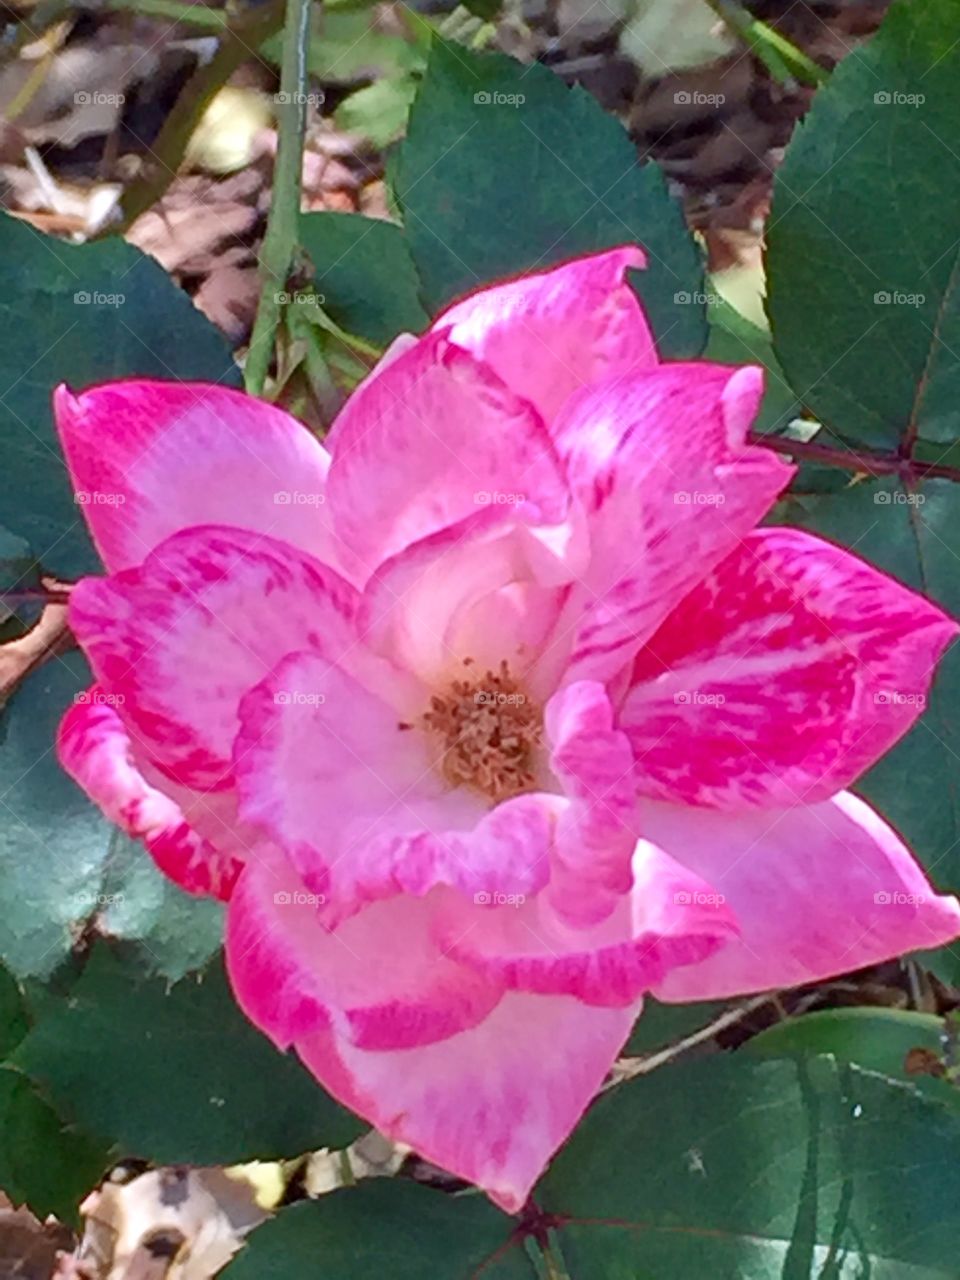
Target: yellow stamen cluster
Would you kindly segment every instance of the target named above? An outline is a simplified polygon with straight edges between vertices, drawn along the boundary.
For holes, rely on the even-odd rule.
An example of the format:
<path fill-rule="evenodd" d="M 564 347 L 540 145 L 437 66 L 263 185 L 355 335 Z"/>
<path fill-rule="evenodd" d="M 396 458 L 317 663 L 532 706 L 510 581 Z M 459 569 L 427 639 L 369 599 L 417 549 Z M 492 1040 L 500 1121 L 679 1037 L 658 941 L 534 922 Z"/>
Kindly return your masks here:
<path fill-rule="evenodd" d="M 455 786 L 469 786 L 498 802 L 535 788 L 535 755 L 541 740 L 541 711 L 522 691 L 503 660 L 498 672 L 489 671 L 473 679 L 462 678 L 451 681 L 448 693 L 432 695 L 431 709 L 422 716 L 422 724 L 444 740 L 441 766 L 444 777 Z M 472 659 L 464 659 L 464 666 L 472 666 Z"/>

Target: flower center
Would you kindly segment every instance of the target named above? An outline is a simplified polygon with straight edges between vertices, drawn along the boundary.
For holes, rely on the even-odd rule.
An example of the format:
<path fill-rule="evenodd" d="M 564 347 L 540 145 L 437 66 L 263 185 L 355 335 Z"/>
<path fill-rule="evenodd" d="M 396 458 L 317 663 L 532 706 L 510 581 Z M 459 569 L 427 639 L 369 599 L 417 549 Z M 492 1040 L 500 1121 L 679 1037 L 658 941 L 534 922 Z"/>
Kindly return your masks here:
<path fill-rule="evenodd" d="M 482 676 L 457 679 L 449 683 L 448 692 L 432 695 L 430 709 L 421 718 L 423 726 L 443 739 L 442 774 L 454 786 L 469 785 L 497 802 L 534 789 L 536 756 L 542 733 L 540 709 L 524 694 L 510 673 L 508 663 L 502 660 L 498 672 L 488 671 Z M 473 660 L 466 658 L 463 666 L 471 667 Z"/>

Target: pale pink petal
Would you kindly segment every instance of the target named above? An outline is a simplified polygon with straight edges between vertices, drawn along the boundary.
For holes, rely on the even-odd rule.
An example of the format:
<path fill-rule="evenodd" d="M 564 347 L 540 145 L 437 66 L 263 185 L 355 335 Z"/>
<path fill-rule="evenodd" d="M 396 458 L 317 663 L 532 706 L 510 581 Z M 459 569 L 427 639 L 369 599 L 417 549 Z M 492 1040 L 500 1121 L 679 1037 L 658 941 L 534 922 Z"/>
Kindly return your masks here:
<path fill-rule="evenodd" d="M 655 987 L 675 967 L 699 964 L 737 936 L 737 921 L 712 884 L 646 841 L 638 841 L 631 862 L 632 888 L 599 925 L 570 925 L 552 907 L 547 893 L 511 902 L 494 896 L 487 904 L 469 904 L 449 893 L 442 901 L 436 925 L 438 940 L 445 954 L 510 989 L 546 995 L 570 994 L 591 1005 L 624 1007 Z"/>
<path fill-rule="evenodd" d="M 433 943 L 429 927 L 433 903 L 405 895 L 373 904 L 332 930 L 321 925 L 321 896 L 310 892 L 287 862 L 278 860 L 251 862 L 244 869 L 231 900 L 226 941 L 228 965 L 234 990 L 246 1014 L 284 1050 L 320 1026 L 328 1025 L 352 1044 L 371 1050 L 407 1049 L 447 1037 L 479 1023 L 501 999 L 502 988 L 446 958 Z"/>
<path fill-rule="evenodd" d="M 631 858 L 640 832 L 632 751 L 627 737 L 615 727 L 613 709 L 603 684 L 583 681 L 564 686 L 546 705 L 545 728 L 551 747 L 550 767 L 572 802 L 564 807 L 557 824 L 554 859 L 549 893 L 552 906 L 571 923 L 596 923 L 612 910 L 619 896 L 629 891 L 631 882 Z"/>
<path fill-rule="evenodd" d="M 236 749 L 236 774 L 241 794 L 241 813 L 281 846 L 311 888 L 331 894 L 326 918 L 336 921 L 370 900 L 403 892 L 423 896 L 437 885 L 453 885 L 469 896 L 500 891 L 532 893 L 547 880 L 556 797 L 523 795 L 490 809 L 484 798 L 464 788 L 453 789 L 439 769 L 439 746 L 424 729 L 407 718 L 419 690 L 414 681 L 378 659 L 353 660 L 360 679 L 314 655 L 297 653 L 284 660 L 270 677 L 244 697 Z M 429 695 L 422 689 L 421 712 L 429 707 Z"/>
<path fill-rule="evenodd" d="M 108 570 L 116 571 L 140 564 L 157 544 L 186 527 L 220 523 L 266 533 L 300 547 L 328 563 L 339 563 L 330 532 L 325 490 L 330 456 L 306 427 L 273 405 L 216 384 L 130 380 L 105 384 L 75 395 L 62 385 L 54 395 L 55 415 L 78 501 Z"/>
<path fill-rule="evenodd" d="M 66 712 L 58 734 L 58 756 L 64 768 L 106 815 L 130 836 L 141 839 L 161 869 L 188 892 L 228 899 L 242 863 L 229 852 L 216 848 L 189 823 L 177 802 L 145 781 L 135 761 L 132 744 L 115 709 L 101 689 L 94 685 Z"/>
<path fill-rule="evenodd" d="M 733 549 L 767 511 L 794 471 L 770 451 L 746 442 L 762 389 L 760 372 L 752 368 L 733 370 L 719 365 L 675 363 L 646 374 L 605 384 L 572 398 L 555 429 L 558 447 L 567 467 L 571 486 L 587 516 L 592 554 L 580 588 L 572 593 L 558 634 L 570 637 L 564 647 L 558 644 L 543 659 L 559 674 L 567 664 L 566 678 L 607 679 L 625 665 L 683 597 Z"/>
<path fill-rule="evenodd" d="M 484 508 L 410 546 L 382 564 L 365 586 L 361 618 L 365 642 L 377 652 L 390 657 L 437 689 L 470 673 L 497 668 L 506 659 L 514 676 L 523 675 L 543 649 L 559 617 L 565 594 L 559 584 L 543 585 L 536 577 L 545 564 L 542 544 L 534 540 L 516 509 L 503 505 Z M 554 577 L 560 573 L 554 561 Z"/>
<path fill-rule="evenodd" d="M 477 511 L 482 505 L 532 503 L 546 522 L 560 521 L 566 510 L 568 492 L 543 421 L 490 370 L 440 332 L 426 336 L 366 380 L 348 400 L 329 435 L 333 456 L 327 491 L 336 531 L 370 570 L 406 546 Z"/>
<path fill-rule="evenodd" d="M 568 996 L 547 997 L 508 993 L 482 1023 L 451 1038 L 398 1054 L 363 1051 L 333 1030 L 321 1028 L 296 1040 L 299 1054 L 327 1090 L 393 1140 L 412 1146 L 422 1157 L 479 1186 L 506 1212 L 518 1212 L 553 1154 L 567 1138 L 597 1092 L 620 1051 L 640 1008 L 640 1001 L 622 1009 L 588 1007 Z"/>
<path fill-rule="evenodd" d="M 284 654 L 294 649 L 313 648 L 319 652 L 342 654 L 354 643 L 358 598 L 352 588 L 329 569 L 285 543 L 239 529 L 199 528 L 177 534 L 152 552 L 142 567 L 107 578 L 84 578 L 71 592 L 70 623 L 104 689 L 115 697 L 118 712 L 145 758 L 167 777 L 195 790 L 223 790 L 232 786 L 231 751 L 239 723 L 237 713 L 241 695 L 268 674 Z"/>
<path fill-rule="evenodd" d="M 572 393 L 599 380 L 639 372 L 658 364 L 655 342 L 638 300 L 627 279 L 627 269 L 645 266 L 645 255 L 636 246 L 625 246 L 576 260 L 545 272 L 535 273 L 483 289 L 448 308 L 434 323 L 434 330 L 449 330 L 452 340 L 489 364 L 514 391 L 531 401 L 548 423 Z"/>
<path fill-rule="evenodd" d="M 671 971 L 653 990 L 657 998 L 677 1002 L 706 1000 L 819 981 L 912 951 L 942 946 L 960 935 L 960 906 L 953 896 L 938 896 L 900 838 L 867 804 L 847 792 L 829 801 L 777 811 L 746 811 L 736 814 L 649 802 L 643 807 L 646 836 L 715 886 L 737 918 L 742 936 L 696 966 Z"/>
<path fill-rule="evenodd" d="M 853 781 L 909 729 L 924 708 L 937 659 L 959 628 L 940 609 L 848 552 L 799 530 L 773 528 L 756 531 L 678 606 L 636 658 L 632 688 L 619 719 L 635 751 L 640 791 L 667 800 L 735 809 L 746 805 L 781 806 L 826 799 Z"/>

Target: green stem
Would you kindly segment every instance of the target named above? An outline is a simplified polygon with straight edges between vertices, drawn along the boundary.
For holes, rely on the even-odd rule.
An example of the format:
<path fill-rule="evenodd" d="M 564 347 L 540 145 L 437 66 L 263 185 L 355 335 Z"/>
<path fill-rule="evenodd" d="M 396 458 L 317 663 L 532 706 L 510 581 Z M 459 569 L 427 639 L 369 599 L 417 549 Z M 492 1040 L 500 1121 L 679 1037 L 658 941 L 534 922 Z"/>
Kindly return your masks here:
<path fill-rule="evenodd" d="M 141 176 L 128 187 L 121 202 L 123 230 L 163 195 L 179 170 L 188 142 L 210 103 L 240 64 L 282 25 L 284 11 L 283 0 L 272 0 L 223 29 L 220 46 L 211 61 L 197 70 L 180 93 L 159 134 Z M 117 232 L 118 228 L 110 225 L 104 229 L 104 234 Z"/>
<path fill-rule="evenodd" d="M 307 67 L 310 42 L 310 0 L 287 0 L 281 69 L 281 90 L 278 103 L 278 145 L 269 218 L 261 253 L 261 293 L 245 368 L 245 387 L 253 395 L 262 395 L 273 353 L 274 340 L 282 310 L 281 293 L 285 288 L 298 246 L 303 155 L 306 112 Z"/>
<path fill-rule="evenodd" d="M 708 4 L 727 26 L 739 36 L 779 82 L 793 79 L 816 88 L 827 81 L 828 73 L 791 42 L 767 24 L 757 19 L 742 5 L 735 0 L 707 0 Z"/>
<path fill-rule="evenodd" d="M 545 1280 L 571 1280 L 559 1246 L 559 1241 L 556 1234 L 553 1230 L 548 1230 L 546 1239 L 540 1242 L 545 1272 Z"/>

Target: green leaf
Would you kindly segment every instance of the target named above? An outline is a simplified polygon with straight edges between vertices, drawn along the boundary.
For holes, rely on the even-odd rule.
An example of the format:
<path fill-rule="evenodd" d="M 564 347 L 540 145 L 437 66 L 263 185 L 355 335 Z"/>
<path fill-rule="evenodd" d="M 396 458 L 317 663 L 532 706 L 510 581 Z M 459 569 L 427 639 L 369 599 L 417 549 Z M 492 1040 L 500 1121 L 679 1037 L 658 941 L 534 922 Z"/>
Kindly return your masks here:
<path fill-rule="evenodd" d="M 779 433 L 802 412 L 802 407 L 789 386 L 774 353 L 770 336 L 721 297 L 713 297 L 708 307 L 709 337 L 703 358 L 726 364 L 759 364 L 765 371 L 764 395 L 754 428 L 759 433 Z"/>
<path fill-rule="evenodd" d="M 419 282 L 401 228 L 391 223 L 354 214 L 323 212 L 301 216 L 301 243 L 313 262 L 317 289 L 323 296 L 322 306 L 342 329 L 385 347 L 399 332 L 420 332 L 430 323 L 418 299 Z"/>
<path fill-rule="evenodd" d="M 233 1263 L 222 1274 L 221 1280 L 282 1280 L 322 1273 L 334 1280 L 367 1280 L 371 1277 L 388 1277 L 392 1280 L 468 1280 L 482 1275 L 483 1280 L 535 1280 L 536 1274 L 520 1248 L 509 1246 L 515 1222 L 479 1197 L 457 1198 L 401 1180 L 376 1179 L 288 1208 L 258 1229 Z"/>
<path fill-rule="evenodd" d="M 697 1062 L 669 1067 L 611 1091 L 597 1103 L 539 1185 L 535 1198 L 546 1213 L 559 1216 L 558 1238 L 570 1275 L 579 1280 L 663 1280 L 667 1277 L 711 1276 L 721 1280 L 763 1280 L 871 1277 L 876 1280 L 954 1280 L 960 1215 L 960 1117 L 906 1085 L 825 1058 L 752 1062 L 742 1056 L 716 1055 Z"/>
<path fill-rule="evenodd" d="M 453 298 L 499 278 L 549 266 L 578 255 L 630 242 L 641 242 L 648 252 L 649 267 L 631 277 L 645 304 L 662 354 L 671 358 L 699 354 L 706 341 L 702 262 L 676 203 L 668 195 L 661 172 L 652 164 L 638 166 L 635 148 L 622 127 L 581 88 L 567 89 L 547 67 L 520 64 L 500 54 L 480 54 L 435 41 L 402 147 L 395 184 L 414 261 L 424 285 L 424 299 L 431 315 Z"/>
<path fill-rule="evenodd" d="M 420 78 L 413 74 L 403 74 L 389 79 L 382 79 L 351 94 L 343 100 L 334 113 L 334 121 L 338 129 L 365 136 L 375 148 L 384 148 L 403 134 Z"/>
<path fill-rule="evenodd" d="M 0 1059 L 4 1058 L 22 1039 L 27 1029 L 27 1021 L 21 993 L 15 979 L 7 970 L 0 966 Z"/>
<path fill-rule="evenodd" d="M 785 521 L 801 525 L 847 547 L 913 588 L 924 592 L 955 617 L 960 611 L 960 487 L 947 480 L 934 478 L 908 490 L 894 476 L 856 480 L 840 493 L 795 497 L 786 504 Z M 955 645 L 940 663 L 925 711 L 911 731 L 855 787 L 900 830 L 938 884 L 951 889 L 960 889 L 960 724 L 960 649 Z"/>
<path fill-rule="evenodd" d="M 27 543 L 0 527 L 0 642 L 12 639 L 30 629 L 38 619 L 43 609 L 43 595 L 38 564 Z"/>
<path fill-rule="evenodd" d="M 3 779 L 0 831 L 0 958 L 16 976 L 48 976 L 69 952 L 82 924 L 96 908 L 112 828 L 58 765 L 54 739 L 63 710 L 90 684 L 90 672 L 81 654 L 74 652 L 49 661 L 30 675 L 15 692 L 0 721 L 0 775 Z"/>
<path fill-rule="evenodd" d="M 926 1050 L 941 1058 L 943 1049 L 944 1020 L 936 1016 L 910 1010 L 873 1007 L 853 1007 L 821 1010 L 786 1019 L 754 1036 L 743 1045 L 740 1052 L 751 1056 L 782 1057 L 792 1054 L 829 1054 L 840 1061 L 854 1063 L 894 1078 L 913 1081 L 919 1089 L 927 1089 L 942 1102 L 960 1107 L 960 1092 L 942 1080 L 908 1073 L 905 1066 L 908 1054 L 914 1049 Z"/>
<path fill-rule="evenodd" d="M 223 933 L 223 906 L 219 902 L 186 894 L 160 872 L 143 846 L 117 832 L 111 842 L 110 852 L 103 869 L 98 924 L 100 931 L 114 938 L 133 942 L 135 959 L 147 971 L 176 982 L 188 972 L 202 967 L 219 949 Z"/>
<path fill-rule="evenodd" d="M 105 1147 L 82 1134 L 67 1130 L 58 1116 L 36 1092 L 28 1080 L 16 1071 L 0 1066 L 0 1187 L 15 1204 L 26 1203 L 41 1219 L 51 1213 L 68 1223 L 77 1221 L 79 1201 L 99 1179 L 108 1163 L 109 1153 Z"/>
<path fill-rule="evenodd" d="M 643 1056 L 679 1042 L 689 1035 L 704 1028 L 731 1006 L 727 1001 L 715 1001 L 685 1004 L 665 1004 L 647 995 L 644 1000 L 644 1007 L 634 1026 L 623 1053 L 630 1056 Z"/>
<path fill-rule="evenodd" d="M 282 1054 L 248 1022 L 233 999 L 220 961 L 213 962 L 199 980 L 187 977 L 171 988 L 124 965 L 102 944 L 96 948 L 68 999 L 49 1006 L 17 1049 L 12 1062 L 41 1084 L 63 1115 L 126 1150 L 159 1163 L 226 1164 L 257 1158 L 288 1157 L 323 1146 L 338 1147 L 351 1143 L 363 1129 L 362 1122 L 334 1102 L 292 1055 Z"/>
<path fill-rule="evenodd" d="M 768 275 L 769 309 L 776 351 L 796 393 L 823 421 L 849 440 L 889 449 L 908 446 L 916 439 L 948 444 L 960 437 L 960 342 L 960 167 L 956 152 L 956 121 L 960 113 L 960 51 L 956 0 L 896 1 L 872 42 L 840 64 L 795 135 L 777 177 L 769 233 Z"/>
<path fill-rule="evenodd" d="M 75 651 L 46 662 L 19 686 L 0 720 L 0 771 L 4 779 L 3 820 L 0 824 L 0 957 L 18 977 L 48 978 L 69 953 L 90 920 L 95 918 L 98 930 L 135 944 L 136 959 L 142 967 L 172 980 L 203 964 L 218 948 L 222 934 L 222 909 L 217 903 L 188 896 L 162 876 L 141 844 L 129 840 L 102 816 L 60 767 L 55 750 L 56 729 L 68 705 L 85 697 L 91 676 L 84 657 Z"/>
<path fill-rule="evenodd" d="M 50 400 L 55 385 L 64 381 L 76 388 L 114 378 L 136 376 L 237 382 L 227 342 L 156 262 L 117 237 L 76 246 L 46 237 L 24 221 L 4 215 L 0 217 L 0 321 L 4 335 L 0 361 L 0 380 L 6 389 L 0 409 L 0 511 L 8 528 L 27 541 L 46 571 L 67 579 L 99 568 L 99 562 L 72 494 L 52 423 Z"/>

